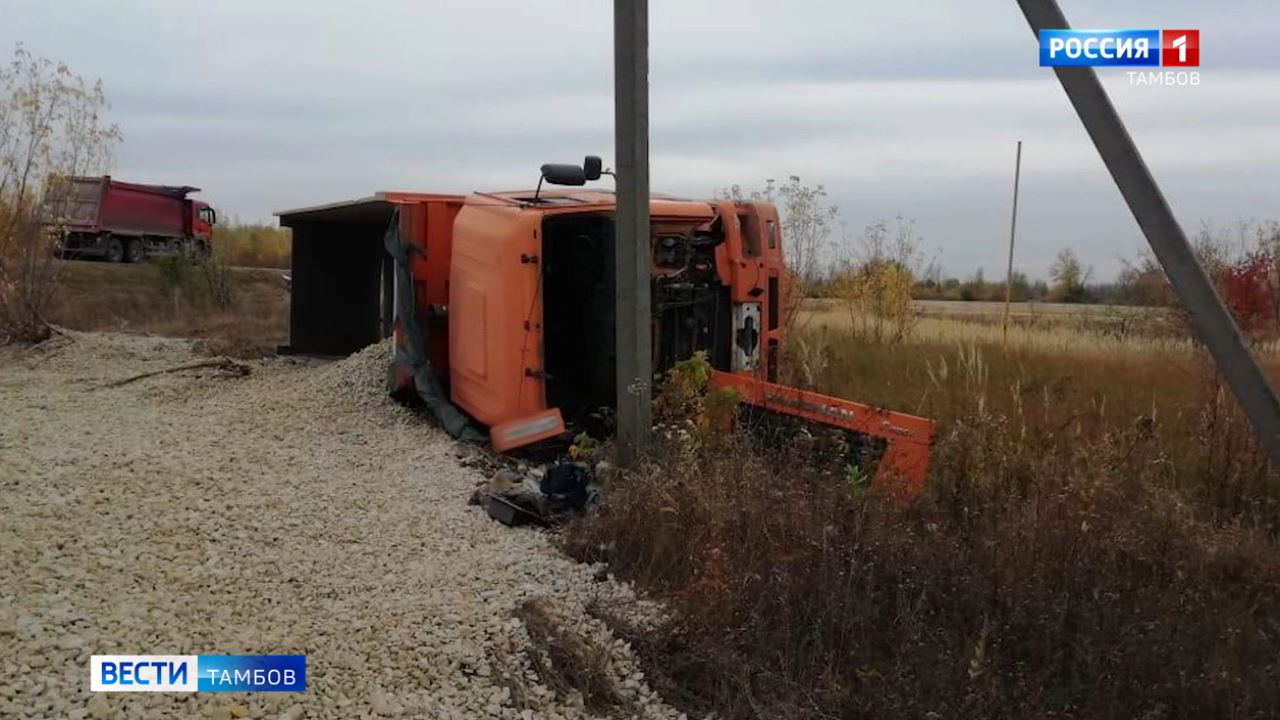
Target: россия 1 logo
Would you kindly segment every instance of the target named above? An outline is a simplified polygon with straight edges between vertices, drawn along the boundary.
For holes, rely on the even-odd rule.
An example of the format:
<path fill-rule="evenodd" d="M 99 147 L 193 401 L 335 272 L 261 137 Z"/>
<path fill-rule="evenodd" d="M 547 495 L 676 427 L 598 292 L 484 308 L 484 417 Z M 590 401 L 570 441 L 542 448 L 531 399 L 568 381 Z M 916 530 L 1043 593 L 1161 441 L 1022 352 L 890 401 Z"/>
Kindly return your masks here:
<path fill-rule="evenodd" d="M 1200 67 L 1199 30 L 1040 30 L 1040 66 L 1045 67 L 1074 66 L 1115 67 Z"/>
<path fill-rule="evenodd" d="M 1200 31 L 1195 29 L 1170 30 L 1130 29 L 1126 30 L 1041 30 L 1039 34 L 1040 67 L 1133 67 L 1198 68 L 1200 64 Z M 1131 84 L 1199 85 L 1199 72 L 1179 72 L 1129 72 Z"/>
<path fill-rule="evenodd" d="M 1163 30 L 1162 63 L 1165 67 L 1200 67 L 1200 51 L 1199 30 L 1187 30 Z"/>

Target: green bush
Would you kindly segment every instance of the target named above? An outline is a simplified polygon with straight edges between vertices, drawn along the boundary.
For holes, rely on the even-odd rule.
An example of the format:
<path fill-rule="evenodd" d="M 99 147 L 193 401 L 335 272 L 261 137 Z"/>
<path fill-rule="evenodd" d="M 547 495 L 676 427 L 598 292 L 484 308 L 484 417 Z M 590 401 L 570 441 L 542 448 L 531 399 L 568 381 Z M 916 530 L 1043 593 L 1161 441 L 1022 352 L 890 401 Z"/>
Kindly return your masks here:
<path fill-rule="evenodd" d="M 154 262 L 162 288 L 174 298 L 175 307 L 184 302 L 195 307 L 228 310 L 234 306 L 235 290 L 227 264 L 216 256 L 193 256 L 185 252 L 157 257 Z"/>

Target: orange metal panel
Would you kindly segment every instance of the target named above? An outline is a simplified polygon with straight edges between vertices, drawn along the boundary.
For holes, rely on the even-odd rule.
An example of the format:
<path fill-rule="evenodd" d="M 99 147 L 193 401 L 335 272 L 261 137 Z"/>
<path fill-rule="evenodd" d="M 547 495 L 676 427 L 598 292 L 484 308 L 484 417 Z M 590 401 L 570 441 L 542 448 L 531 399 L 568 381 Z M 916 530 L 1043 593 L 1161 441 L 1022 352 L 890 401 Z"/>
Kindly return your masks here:
<path fill-rule="evenodd" d="M 468 201 L 454 220 L 449 334 L 452 369 L 452 401 L 474 418 L 492 427 L 546 410 L 545 390 L 538 374 L 542 369 L 541 302 L 540 294 L 541 212 L 524 210 L 520 205 Z"/>
<path fill-rule="evenodd" d="M 753 376 L 718 371 L 713 373 L 710 384 L 712 388 L 734 388 L 742 395 L 744 402 L 762 409 L 885 439 L 889 445 L 880 461 L 875 480 L 878 484 L 887 485 L 907 495 L 915 494 L 923 487 L 928 468 L 930 444 L 935 431 L 935 423 L 931 420 L 763 381 Z"/>

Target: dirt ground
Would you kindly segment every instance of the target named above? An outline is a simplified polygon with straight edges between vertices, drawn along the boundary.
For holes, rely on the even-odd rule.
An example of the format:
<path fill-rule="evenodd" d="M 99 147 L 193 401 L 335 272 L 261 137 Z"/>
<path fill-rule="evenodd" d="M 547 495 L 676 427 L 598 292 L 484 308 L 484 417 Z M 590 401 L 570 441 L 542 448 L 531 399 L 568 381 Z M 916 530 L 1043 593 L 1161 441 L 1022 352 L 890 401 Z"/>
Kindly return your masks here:
<path fill-rule="evenodd" d="M 581 693 L 547 681 L 548 658 L 565 655 L 531 641 L 520 610 L 532 602 L 561 625 L 556 634 L 538 630 L 537 637 L 572 635 L 582 647 L 598 649 L 600 674 L 619 690 L 613 705 L 594 715 L 678 717 L 650 690 L 630 651 L 587 611 L 594 602 L 642 619 L 657 611 L 595 567 L 573 563 L 557 550 L 543 530 L 505 528 L 466 501 L 481 473 L 458 460 L 459 448 L 420 416 L 387 400 L 382 386 L 388 345 L 377 346 L 338 363 L 318 364 L 283 358 L 253 360 L 247 378 L 206 370 L 166 374 L 111 388 L 109 382 L 196 359 L 190 340 L 68 331 L 33 349 L 0 348 L 0 619 L 0 718 L 275 717 L 564 718 L 589 716 Z M 89 694 L 91 654 L 300 654 L 308 655 L 308 688 L 305 694 Z"/>
<path fill-rule="evenodd" d="M 223 310 L 195 305 L 166 286 L 155 263 L 117 264 L 94 261 L 59 261 L 58 266 L 59 282 L 49 313 L 50 323 L 78 330 L 99 330 L 201 339 L 204 354 L 228 354 L 238 357 L 265 357 L 288 340 L 289 291 L 284 278 L 288 271 L 270 268 L 229 268 L 233 295 L 233 307 Z"/>

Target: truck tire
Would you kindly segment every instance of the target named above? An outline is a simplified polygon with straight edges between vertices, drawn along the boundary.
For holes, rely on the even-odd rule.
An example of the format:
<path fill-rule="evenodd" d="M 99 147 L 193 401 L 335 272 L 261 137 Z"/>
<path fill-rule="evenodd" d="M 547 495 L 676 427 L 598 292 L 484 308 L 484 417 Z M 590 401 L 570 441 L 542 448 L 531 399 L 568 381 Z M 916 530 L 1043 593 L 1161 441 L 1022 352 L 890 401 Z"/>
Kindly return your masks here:
<path fill-rule="evenodd" d="M 145 258 L 145 247 L 142 240 L 130 240 L 126 242 L 124 250 L 124 262 L 131 263 L 135 263 L 142 262 Z"/>
<path fill-rule="evenodd" d="M 117 238 L 108 238 L 104 257 L 107 262 L 116 263 L 122 262 L 125 255 L 125 251 L 123 243 Z"/>

